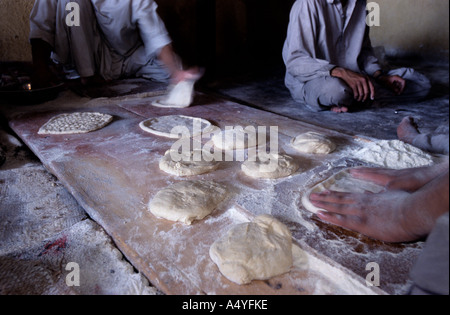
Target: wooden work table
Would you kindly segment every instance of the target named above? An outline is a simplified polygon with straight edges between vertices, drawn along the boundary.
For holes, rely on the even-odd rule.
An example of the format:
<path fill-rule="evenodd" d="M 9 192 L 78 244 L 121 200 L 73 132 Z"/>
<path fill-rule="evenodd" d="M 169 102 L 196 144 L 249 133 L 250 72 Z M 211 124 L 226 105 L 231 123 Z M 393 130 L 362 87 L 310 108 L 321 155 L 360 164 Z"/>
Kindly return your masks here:
<path fill-rule="evenodd" d="M 347 135 L 245 106 L 209 95 L 199 93 L 193 106 L 185 109 L 161 109 L 150 105 L 155 96 L 141 95 L 106 99 L 76 99 L 67 92 L 56 100 L 42 105 L 2 108 L 11 127 L 39 158 L 48 170 L 60 180 L 91 217 L 103 227 L 130 262 L 156 286 L 166 294 L 324 294 L 366 294 L 401 293 L 407 288 L 409 271 L 422 248 L 422 243 L 392 245 L 372 240 L 361 235 L 325 224 L 314 215 L 304 210 L 300 202 L 301 195 L 309 188 L 344 168 L 364 164 L 347 155 L 348 150 L 362 145 L 353 135 Z M 157 192 L 173 183 L 187 179 L 169 175 L 159 170 L 158 161 L 176 140 L 148 134 L 139 128 L 139 123 L 147 118 L 177 114 L 204 118 L 221 128 L 228 126 L 277 126 L 279 133 L 279 149 L 301 160 L 301 169 L 293 177 L 277 180 L 259 180 L 247 178 L 240 170 L 241 161 L 225 162 L 213 173 L 188 178 L 214 180 L 227 186 L 230 195 L 211 216 L 190 226 L 158 219 L 147 210 L 148 203 Z M 210 245 L 234 225 L 248 221 L 258 214 L 271 214 L 288 226 L 292 232 L 295 244 L 305 252 L 308 262 L 301 268 L 294 268 L 290 273 L 265 281 L 254 281 L 249 285 L 239 286 L 224 278 L 208 255 Z M 76 135 L 38 135 L 39 128 L 57 114 L 78 111 L 95 111 L 114 115 L 114 121 L 103 129 L 88 134 Z M 310 156 L 297 153 L 289 145 L 291 138 L 308 131 L 315 131 L 327 134 L 339 145 L 337 151 L 327 156 Z M 381 270 L 381 289 L 365 286 L 366 266 L 372 262 L 379 263 Z"/>

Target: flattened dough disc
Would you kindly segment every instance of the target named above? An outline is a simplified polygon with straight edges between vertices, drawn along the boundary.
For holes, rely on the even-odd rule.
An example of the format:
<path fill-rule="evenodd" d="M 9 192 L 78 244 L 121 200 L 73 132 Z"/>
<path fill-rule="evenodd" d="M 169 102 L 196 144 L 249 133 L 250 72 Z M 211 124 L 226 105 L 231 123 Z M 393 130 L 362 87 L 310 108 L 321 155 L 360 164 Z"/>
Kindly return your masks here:
<path fill-rule="evenodd" d="M 44 135 L 48 134 L 52 135 L 73 134 L 82 134 L 87 133 L 98 130 L 106 126 L 113 120 L 113 116 L 106 114 L 94 112 L 75 112 L 77 113 L 63 114 L 59 115 L 52 118 L 45 124 L 42 126 L 38 132 L 38 134 Z"/>
<path fill-rule="evenodd" d="M 168 150 L 160 161 L 159 166 L 161 170 L 169 174 L 182 177 L 186 176 L 190 176 L 199 175 L 211 172 L 217 169 L 220 165 L 220 163 L 214 160 L 208 161 L 204 159 L 204 152 L 201 150 L 195 150 L 188 152 L 180 154 L 171 150 Z M 181 158 L 181 160 L 177 161 L 174 160 L 174 157 Z"/>
<path fill-rule="evenodd" d="M 366 192 L 377 193 L 384 191 L 384 187 L 371 182 L 359 179 L 353 178 L 349 172 L 349 168 L 338 173 L 321 183 L 320 183 L 307 192 L 302 196 L 302 203 L 306 210 L 315 213 L 319 211 L 326 211 L 326 210 L 316 207 L 311 203 L 310 198 L 311 193 L 319 193 L 327 190 L 332 191 L 340 192 L 357 193 L 362 193 Z"/>
<path fill-rule="evenodd" d="M 201 118 L 179 115 L 169 115 L 171 116 L 154 117 L 140 123 L 140 128 L 145 131 L 156 135 L 174 139 L 194 137 L 203 133 L 210 129 L 213 125 L 208 121 Z"/>
<path fill-rule="evenodd" d="M 291 144 L 297 151 L 308 154 L 329 154 L 333 152 L 336 148 L 336 146 L 329 138 L 322 134 L 314 132 L 308 132 L 297 136 L 296 138 L 292 139 Z"/>
<path fill-rule="evenodd" d="M 277 179 L 290 176 L 296 172 L 300 168 L 300 164 L 292 157 L 285 154 L 267 154 L 263 160 L 258 154 L 255 161 L 248 160 L 243 163 L 241 167 L 242 171 L 248 176 L 255 178 Z"/>

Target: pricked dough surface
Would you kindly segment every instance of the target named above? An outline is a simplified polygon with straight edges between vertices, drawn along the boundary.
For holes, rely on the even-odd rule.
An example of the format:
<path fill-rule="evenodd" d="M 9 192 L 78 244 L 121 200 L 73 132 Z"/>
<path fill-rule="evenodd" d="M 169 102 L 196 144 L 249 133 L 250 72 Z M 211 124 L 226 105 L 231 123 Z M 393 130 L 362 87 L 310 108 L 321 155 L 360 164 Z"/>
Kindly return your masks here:
<path fill-rule="evenodd" d="M 315 213 L 319 211 L 327 211 L 313 205 L 310 200 L 310 195 L 313 193 L 320 193 L 326 190 L 339 192 L 358 193 L 363 193 L 367 192 L 374 193 L 378 193 L 382 192 L 385 188 L 384 187 L 371 182 L 359 179 L 353 178 L 349 172 L 349 169 L 340 172 L 331 177 L 323 182 L 318 184 L 302 196 L 302 203 L 305 208 L 309 211 Z"/>
<path fill-rule="evenodd" d="M 160 161 L 159 166 L 161 170 L 169 174 L 182 177 L 186 176 L 190 176 L 199 175 L 211 172 L 215 170 L 219 167 L 220 163 L 213 160 L 211 161 L 205 161 L 201 150 L 195 150 L 190 152 L 179 154 L 177 153 L 181 159 L 180 161 L 175 161 L 173 157 L 174 152 L 172 150 L 168 150 Z"/>
<path fill-rule="evenodd" d="M 211 128 L 212 124 L 208 121 L 204 119 L 195 117 L 191 117 L 182 115 L 172 115 L 168 116 L 157 117 L 151 118 L 140 123 L 140 128 L 145 131 L 156 135 L 170 138 L 174 139 L 185 138 L 193 137 L 199 135 L 203 132 L 205 132 Z M 183 134 L 181 137 L 180 134 L 183 131 L 190 133 L 188 134 Z M 177 130 L 173 130 L 177 127 L 181 127 Z"/>
<path fill-rule="evenodd" d="M 270 215 L 263 215 L 258 217 L 252 222 L 236 225 L 210 247 L 210 257 L 217 265 L 221 273 L 231 281 L 241 285 L 250 283 L 253 280 L 267 280 L 273 277 L 289 272 L 293 264 L 292 243 L 292 236 L 288 228 Z"/>
<path fill-rule="evenodd" d="M 191 225 L 194 220 L 201 220 L 212 213 L 222 201 L 226 198 L 227 194 L 225 186 L 211 181 L 184 181 L 175 184 L 158 192 L 149 204 L 149 211 L 154 215 L 159 218 L 165 219 L 176 222 L 181 222 L 187 225 Z"/>
<path fill-rule="evenodd" d="M 45 124 L 41 127 L 38 133 L 43 135 L 48 134 L 52 135 L 65 134 L 80 134 L 87 133 L 98 130 L 106 126 L 113 120 L 113 116 L 106 114 L 94 112 L 75 112 L 77 113 L 63 114 L 59 115 L 52 118 Z"/>
<path fill-rule="evenodd" d="M 308 132 L 298 136 L 291 141 L 291 145 L 298 151 L 302 153 L 311 154 L 329 154 L 336 150 L 336 146 L 329 138 L 322 134 L 314 132 Z"/>
<path fill-rule="evenodd" d="M 258 156 L 256 157 L 256 161 L 249 160 L 243 163 L 241 167 L 242 171 L 248 176 L 255 178 L 277 179 L 290 176 L 298 170 L 300 166 L 298 162 L 292 157 L 284 154 L 267 154 L 266 158 L 262 159 Z"/>

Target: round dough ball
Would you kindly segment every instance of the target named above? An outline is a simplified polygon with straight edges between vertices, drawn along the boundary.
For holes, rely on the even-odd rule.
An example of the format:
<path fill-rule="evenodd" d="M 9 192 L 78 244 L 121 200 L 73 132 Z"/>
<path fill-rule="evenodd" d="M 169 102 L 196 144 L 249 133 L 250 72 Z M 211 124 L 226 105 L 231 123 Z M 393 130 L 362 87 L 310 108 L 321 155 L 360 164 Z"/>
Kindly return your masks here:
<path fill-rule="evenodd" d="M 336 145 L 328 138 L 325 135 L 313 132 L 308 132 L 298 136 L 291 141 L 291 145 L 298 151 L 302 153 L 311 154 L 329 154 L 336 150 Z"/>
<path fill-rule="evenodd" d="M 251 129 L 233 128 L 235 129 L 228 129 L 224 130 L 219 133 L 214 135 L 212 139 L 215 146 L 216 147 L 222 150 L 237 150 L 250 148 L 255 147 L 261 145 L 265 143 L 266 139 L 262 138 L 255 130 Z"/>
<path fill-rule="evenodd" d="M 219 162 L 213 160 L 211 161 L 205 161 L 203 157 L 203 150 L 196 150 L 185 153 L 186 152 L 180 153 L 170 150 L 165 153 L 164 157 L 160 161 L 159 166 L 161 170 L 169 174 L 182 177 L 189 176 L 199 175 L 211 172 L 215 170 L 220 166 Z M 175 161 L 179 159 L 178 158 L 182 159 L 179 161 Z"/>
<path fill-rule="evenodd" d="M 276 179 L 290 176 L 298 170 L 300 166 L 296 160 L 290 156 L 283 154 L 268 154 L 267 158 L 261 159 L 259 155 L 257 156 L 256 161 L 251 161 L 249 160 L 243 163 L 241 168 L 244 173 L 248 176 L 256 178 Z"/>
<path fill-rule="evenodd" d="M 201 220 L 213 212 L 216 208 L 226 197 L 226 188 L 220 184 L 210 181 L 184 181 L 175 184 L 158 192 L 149 204 L 149 211 L 157 217 L 177 222 L 181 222 L 187 225 L 191 225 L 194 220 Z"/>
<path fill-rule="evenodd" d="M 241 224 L 234 227 L 223 237 L 215 242 L 210 248 L 210 257 L 217 265 L 221 273 L 231 281 L 241 285 L 250 283 L 253 280 L 267 280 L 271 278 L 288 272 L 293 265 L 292 242 L 292 236 L 288 228 L 283 224 L 271 216 L 267 215 L 263 215 L 258 217 L 252 222 Z"/>

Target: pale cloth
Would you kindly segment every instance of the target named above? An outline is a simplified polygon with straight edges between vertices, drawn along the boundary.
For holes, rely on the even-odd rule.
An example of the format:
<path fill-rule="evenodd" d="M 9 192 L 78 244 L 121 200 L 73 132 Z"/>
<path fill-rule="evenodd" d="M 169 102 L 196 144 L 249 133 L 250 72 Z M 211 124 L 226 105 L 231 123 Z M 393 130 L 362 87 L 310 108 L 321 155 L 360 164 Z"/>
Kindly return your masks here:
<path fill-rule="evenodd" d="M 157 14 L 157 4 L 152 0 L 44 0 L 36 0 L 30 18 L 30 39 L 42 39 L 51 45 L 54 50 L 53 58 L 63 64 L 73 64 L 81 77 L 88 77 L 98 73 L 106 79 L 115 79 L 126 76 L 136 76 L 153 77 L 157 80 L 164 81 L 168 79 L 168 73 L 157 60 L 156 57 L 162 48 L 172 42 L 163 22 Z M 66 26 L 66 16 L 71 11 L 66 11 L 66 4 L 73 1 L 80 5 L 80 26 Z"/>

